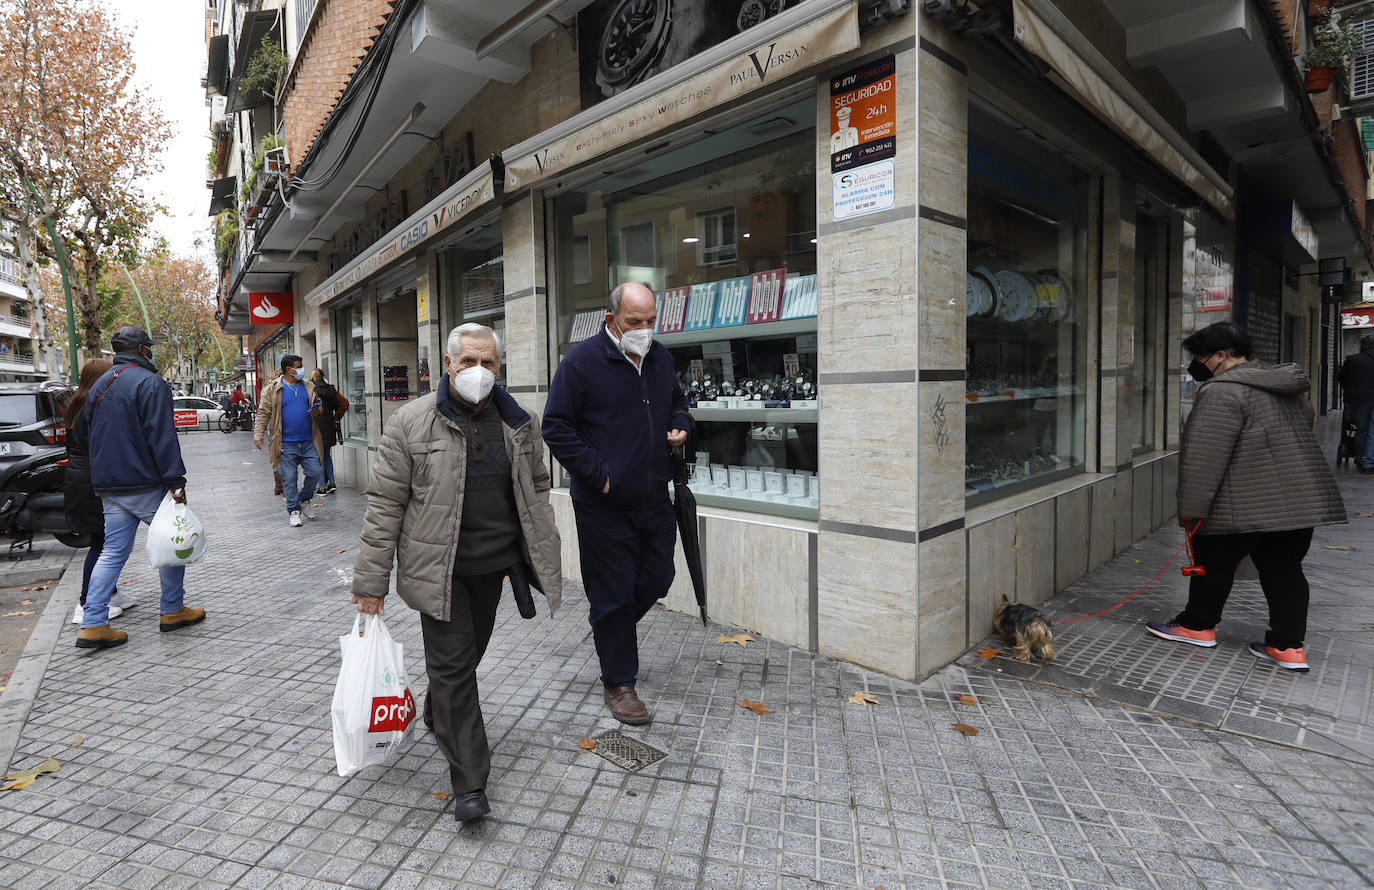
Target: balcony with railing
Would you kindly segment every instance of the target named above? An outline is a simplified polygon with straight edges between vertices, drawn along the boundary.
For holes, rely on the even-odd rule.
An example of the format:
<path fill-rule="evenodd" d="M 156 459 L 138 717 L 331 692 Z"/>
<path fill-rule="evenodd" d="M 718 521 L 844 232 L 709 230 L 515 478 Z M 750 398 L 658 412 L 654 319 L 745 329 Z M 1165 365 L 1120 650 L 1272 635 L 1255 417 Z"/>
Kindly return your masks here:
<path fill-rule="evenodd" d="M 31 337 L 32 320 L 24 316 L 0 314 L 0 337 L 8 337 L 19 338 L 27 340 Z"/>

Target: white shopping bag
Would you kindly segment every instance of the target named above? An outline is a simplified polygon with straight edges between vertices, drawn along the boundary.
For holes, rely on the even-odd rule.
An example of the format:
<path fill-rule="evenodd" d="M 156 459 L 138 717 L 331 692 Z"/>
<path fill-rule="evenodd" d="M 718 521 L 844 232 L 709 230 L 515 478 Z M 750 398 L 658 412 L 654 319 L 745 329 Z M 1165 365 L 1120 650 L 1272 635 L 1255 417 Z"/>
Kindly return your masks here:
<path fill-rule="evenodd" d="M 332 702 L 333 737 L 338 775 L 346 777 L 367 766 L 387 763 L 413 736 L 412 727 L 416 709 L 403 659 L 403 647 L 392 639 L 379 615 L 369 617 L 365 633 L 360 632 L 360 613 L 355 619 L 351 632 L 340 637 L 342 663 Z"/>
<path fill-rule="evenodd" d="M 186 504 L 177 503 L 169 491 L 165 496 L 149 527 L 147 537 L 147 553 L 151 567 L 158 568 L 192 564 L 200 560 L 205 548 L 205 537 L 202 525 Z"/>

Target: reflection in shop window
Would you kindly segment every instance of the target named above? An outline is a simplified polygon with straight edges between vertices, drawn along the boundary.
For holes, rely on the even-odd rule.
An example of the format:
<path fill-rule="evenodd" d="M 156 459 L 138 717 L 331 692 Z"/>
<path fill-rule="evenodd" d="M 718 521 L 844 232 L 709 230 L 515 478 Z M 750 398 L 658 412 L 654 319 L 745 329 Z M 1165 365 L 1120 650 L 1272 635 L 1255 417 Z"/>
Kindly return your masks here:
<path fill-rule="evenodd" d="M 336 353 L 339 366 L 336 378 L 340 390 L 350 402 L 350 409 L 344 416 L 342 423 L 344 439 L 366 444 L 368 411 L 365 395 L 365 378 L 363 320 L 361 304 L 355 303 L 332 310 L 331 323 L 337 338 Z"/>
<path fill-rule="evenodd" d="M 1086 373 L 1083 322 L 1091 293 L 1087 285 L 1088 207 L 1094 180 L 1048 143 L 1022 135 L 1028 131 L 979 107 L 970 107 L 968 155 L 968 246 L 966 279 L 967 352 L 966 357 L 966 495 L 970 505 L 989 501 L 1084 469 Z"/>
<path fill-rule="evenodd" d="M 697 245 L 698 265 L 705 266 L 715 266 L 733 264 L 737 258 L 735 220 L 735 208 L 731 206 L 697 213 L 697 229 L 699 241 Z"/>

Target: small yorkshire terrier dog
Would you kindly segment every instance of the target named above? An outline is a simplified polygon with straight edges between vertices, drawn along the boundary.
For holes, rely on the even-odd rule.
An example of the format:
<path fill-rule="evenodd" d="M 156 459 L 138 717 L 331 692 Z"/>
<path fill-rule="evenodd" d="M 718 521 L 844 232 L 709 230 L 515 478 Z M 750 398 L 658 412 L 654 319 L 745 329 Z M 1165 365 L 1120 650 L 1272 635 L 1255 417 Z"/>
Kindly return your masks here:
<path fill-rule="evenodd" d="M 1052 622 L 1031 606 L 1010 601 L 1004 594 L 994 611 L 994 624 L 997 631 L 1006 641 L 1012 644 L 1014 658 L 1021 661 L 1027 661 L 1033 652 L 1048 662 L 1055 661 Z"/>

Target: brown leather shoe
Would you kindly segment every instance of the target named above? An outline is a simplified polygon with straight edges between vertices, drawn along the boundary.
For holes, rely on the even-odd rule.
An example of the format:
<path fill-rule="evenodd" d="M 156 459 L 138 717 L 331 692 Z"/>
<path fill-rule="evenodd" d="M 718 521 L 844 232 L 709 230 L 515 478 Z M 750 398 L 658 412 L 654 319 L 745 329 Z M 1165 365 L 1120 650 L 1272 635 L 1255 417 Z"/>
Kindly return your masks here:
<path fill-rule="evenodd" d="M 206 615 L 205 609 L 184 607 L 176 612 L 163 614 L 160 618 L 160 632 L 166 632 L 173 631 L 182 627 L 198 623 L 205 619 Z"/>
<path fill-rule="evenodd" d="M 76 648 L 112 648 L 127 643 L 128 636 L 126 632 L 115 630 L 107 624 L 102 626 L 79 629 L 75 644 Z"/>
<path fill-rule="evenodd" d="M 627 725 L 641 725 L 650 722 L 651 716 L 643 702 L 637 696 L 633 686 L 608 687 L 604 691 L 604 696 L 610 711 L 617 720 Z"/>

